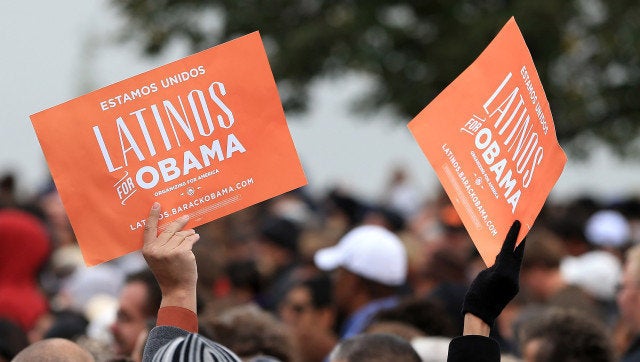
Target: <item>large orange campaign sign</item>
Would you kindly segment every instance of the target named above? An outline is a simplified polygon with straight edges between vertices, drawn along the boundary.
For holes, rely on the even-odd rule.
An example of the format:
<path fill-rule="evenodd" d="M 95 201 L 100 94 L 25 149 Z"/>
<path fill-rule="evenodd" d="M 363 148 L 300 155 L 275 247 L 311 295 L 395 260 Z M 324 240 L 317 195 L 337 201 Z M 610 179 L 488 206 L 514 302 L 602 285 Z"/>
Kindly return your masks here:
<path fill-rule="evenodd" d="M 306 184 L 306 179 L 289 132 L 276 86 L 260 36 L 256 32 L 87 94 L 31 116 L 32 122 L 87 264 L 94 265 L 117 257 L 140 248 L 145 221 L 152 203 L 157 200 L 163 207 L 160 227 L 184 215 L 190 215 L 189 227 L 197 226 Z"/>
<path fill-rule="evenodd" d="M 408 124 L 410 130 L 431 164 L 486 264 L 491 266 L 514 219 L 520 220 L 523 225 L 519 237 L 519 242 L 531 228 L 547 197 L 563 170 L 567 158 L 557 142 L 550 108 L 529 51 L 515 21 L 512 17 L 480 56 Z"/>

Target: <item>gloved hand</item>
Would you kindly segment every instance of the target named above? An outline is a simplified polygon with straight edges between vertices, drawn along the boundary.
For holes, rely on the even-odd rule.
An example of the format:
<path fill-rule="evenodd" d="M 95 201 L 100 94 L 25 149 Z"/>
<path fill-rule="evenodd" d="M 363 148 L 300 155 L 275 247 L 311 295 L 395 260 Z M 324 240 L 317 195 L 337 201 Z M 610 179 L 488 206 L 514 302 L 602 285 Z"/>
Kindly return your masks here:
<path fill-rule="evenodd" d="M 515 220 L 508 232 L 500 252 L 496 257 L 495 263 L 490 267 L 480 272 L 470 286 L 464 299 L 462 314 L 470 313 L 482 319 L 489 327 L 493 326 L 495 320 L 505 307 L 517 294 L 519 290 L 519 276 L 525 245 L 525 239 L 514 249 L 521 226 L 520 222 Z"/>

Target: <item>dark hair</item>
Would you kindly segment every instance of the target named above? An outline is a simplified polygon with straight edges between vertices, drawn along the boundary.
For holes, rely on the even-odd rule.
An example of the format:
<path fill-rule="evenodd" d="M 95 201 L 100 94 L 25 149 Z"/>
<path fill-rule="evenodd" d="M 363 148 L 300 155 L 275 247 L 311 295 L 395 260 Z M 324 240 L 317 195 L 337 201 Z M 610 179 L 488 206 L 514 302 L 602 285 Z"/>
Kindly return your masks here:
<path fill-rule="evenodd" d="M 279 217 L 269 217 L 261 224 L 259 232 L 261 238 L 266 241 L 290 251 L 295 255 L 298 253 L 298 241 L 301 231 L 299 226 L 293 222 L 287 219 Z"/>
<path fill-rule="evenodd" d="M 421 359 L 409 342 L 397 336 L 389 334 L 360 334 L 340 342 L 331 353 L 330 357 L 330 361 L 362 362 L 384 362 L 388 361 L 405 362 L 421 362 Z"/>
<path fill-rule="evenodd" d="M 604 326 L 580 313 L 572 310 L 553 308 L 535 316 L 523 326 L 520 342 L 522 348 L 529 342 L 535 340 L 540 341 L 540 347 L 534 358 L 534 362 L 613 362 L 612 347 Z"/>
<path fill-rule="evenodd" d="M 302 286 L 308 288 L 314 308 L 323 308 L 328 307 L 332 305 L 331 282 L 329 276 L 325 274 L 322 274 L 305 280 L 298 284 L 298 286 Z"/>
<path fill-rule="evenodd" d="M 85 334 L 89 322 L 82 313 L 71 310 L 63 310 L 61 311 L 53 312 L 54 320 L 53 324 L 45 334 L 43 338 L 62 338 L 71 340 L 75 340 L 76 338 Z"/>
<path fill-rule="evenodd" d="M 410 298 L 404 300 L 395 307 L 382 310 L 373 317 L 373 322 L 390 322 L 392 321 L 406 323 L 418 329 L 428 336 L 445 336 L 452 337 L 456 335 L 456 331 L 453 324 L 446 311 L 440 304 L 425 298 Z"/>
<path fill-rule="evenodd" d="M 155 317 L 160 307 L 162 296 L 158 282 L 152 272 L 148 269 L 143 269 L 143 270 L 127 275 L 125 280 L 125 284 L 129 284 L 135 282 L 141 282 L 146 286 L 147 294 L 147 300 L 145 304 L 145 314 L 150 317 Z"/>
<path fill-rule="evenodd" d="M 16 323 L 8 319 L 0 318 L 0 360 L 4 359 L 9 360 L 13 359 L 20 351 L 28 346 L 29 342 L 25 333 Z"/>
<path fill-rule="evenodd" d="M 558 240 L 551 238 L 544 234 L 540 233 L 533 233 L 527 237 L 527 248 L 521 266 L 522 270 L 529 270 L 534 268 L 555 269 L 559 268 L 560 263 L 566 252 L 562 244 Z"/>
<path fill-rule="evenodd" d="M 284 362 L 288 362 L 297 360 L 295 341 L 293 336 L 284 324 L 276 319 L 273 315 L 252 304 L 245 304 L 228 309 L 220 315 L 207 315 L 202 321 L 202 329 L 201 334 L 227 347 L 243 358 L 248 358 L 261 355 L 274 357 Z"/>
<path fill-rule="evenodd" d="M 261 287 L 260 282 L 260 276 L 255 261 L 251 260 L 240 260 L 231 262 L 225 267 L 225 271 L 228 276 L 230 282 L 233 287 L 248 289 L 254 293 L 258 293 Z"/>

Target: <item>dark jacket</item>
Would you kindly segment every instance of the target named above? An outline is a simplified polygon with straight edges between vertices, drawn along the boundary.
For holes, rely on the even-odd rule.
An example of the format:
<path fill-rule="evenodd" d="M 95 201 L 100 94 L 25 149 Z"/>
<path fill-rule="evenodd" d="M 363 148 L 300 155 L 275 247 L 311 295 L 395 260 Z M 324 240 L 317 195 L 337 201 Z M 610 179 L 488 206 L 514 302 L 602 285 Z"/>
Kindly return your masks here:
<path fill-rule="evenodd" d="M 447 361 L 450 362 L 500 362 L 500 351 L 499 344 L 492 338 L 476 335 L 468 335 L 454 338 L 450 343 Z"/>

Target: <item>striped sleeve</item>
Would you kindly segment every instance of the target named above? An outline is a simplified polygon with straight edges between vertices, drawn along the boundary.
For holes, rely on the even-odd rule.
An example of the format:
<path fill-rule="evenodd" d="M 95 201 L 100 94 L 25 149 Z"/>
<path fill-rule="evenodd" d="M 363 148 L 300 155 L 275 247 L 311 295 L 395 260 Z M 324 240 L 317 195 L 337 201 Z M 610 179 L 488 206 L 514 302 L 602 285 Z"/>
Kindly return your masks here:
<path fill-rule="evenodd" d="M 197 334 L 191 333 L 184 337 L 178 337 L 162 347 L 154 354 L 152 362 L 198 362 L 202 361 L 231 362 L 241 362 L 241 359 L 227 348 Z"/>

